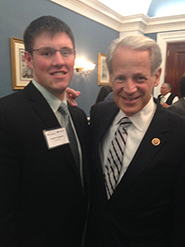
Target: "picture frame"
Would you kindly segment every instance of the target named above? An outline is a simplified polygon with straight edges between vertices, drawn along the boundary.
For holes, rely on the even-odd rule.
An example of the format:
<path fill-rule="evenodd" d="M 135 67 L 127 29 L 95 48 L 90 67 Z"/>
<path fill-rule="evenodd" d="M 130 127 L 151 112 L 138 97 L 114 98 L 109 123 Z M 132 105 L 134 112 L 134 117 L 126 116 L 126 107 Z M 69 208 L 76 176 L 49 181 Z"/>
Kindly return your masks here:
<path fill-rule="evenodd" d="M 109 75 L 106 63 L 106 55 L 102 53 L 99 53 L 98 56 L 98 85 L 109 85 Z"/>
<path fill-rule="evenodd" d="M 28 66 L 26 61 L 24 57 L 24 52 L 25 50 L 23 40 L 18 38 L 12 37 L 10 38 L 11 48 L 11 57 L 12 75 L 12 89 L 15 90 L 23 89 L 29 82 L 29 81 L 33 79 L 32 72 L 30 68 Z"/>

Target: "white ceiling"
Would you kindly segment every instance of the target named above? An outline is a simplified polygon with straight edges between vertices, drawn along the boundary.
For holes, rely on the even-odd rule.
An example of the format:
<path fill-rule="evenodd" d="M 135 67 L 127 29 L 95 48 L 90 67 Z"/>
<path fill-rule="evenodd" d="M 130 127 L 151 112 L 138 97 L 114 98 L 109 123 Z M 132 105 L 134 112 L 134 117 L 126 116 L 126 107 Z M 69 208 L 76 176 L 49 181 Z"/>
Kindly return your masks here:
<path fill-rule="evenodd" d="M 95 0 L 102 3 L 111 9 L 124 16 L 139 14 L 144 14 L 150 16 L 166 16 L 184 14 L 185 12 L 185 0 L 134 0 L 113 0 L 115 1 L 109 0 Z"/>
<path fill-rule="evenodd" d="M 151 0 L 131 0 L 127 1 L 121 0 L 113 0 L 115 1 L 109 0 L 97 0 L 102 3 L 111 9 L 124 16 L 131 15 L 139 14 L 143 14 L 147 15 L 149 7 L 151 3 Z"/>

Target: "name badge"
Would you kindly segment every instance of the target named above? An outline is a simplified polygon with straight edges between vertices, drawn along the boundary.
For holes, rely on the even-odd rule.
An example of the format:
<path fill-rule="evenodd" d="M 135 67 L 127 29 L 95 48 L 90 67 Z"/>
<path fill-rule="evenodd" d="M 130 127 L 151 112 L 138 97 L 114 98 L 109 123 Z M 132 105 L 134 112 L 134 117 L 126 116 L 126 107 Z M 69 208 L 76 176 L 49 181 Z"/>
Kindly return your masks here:
<path fill-rule="evenodd" d="M 57 128 L 59 129 L 49 130 L 44 130 L 43 133 L 45 137 L 48 148 L 49 149 L 55 148 L 55 147 L 69 143 L 69 141 L 66 130 L 65 128 Z"/>

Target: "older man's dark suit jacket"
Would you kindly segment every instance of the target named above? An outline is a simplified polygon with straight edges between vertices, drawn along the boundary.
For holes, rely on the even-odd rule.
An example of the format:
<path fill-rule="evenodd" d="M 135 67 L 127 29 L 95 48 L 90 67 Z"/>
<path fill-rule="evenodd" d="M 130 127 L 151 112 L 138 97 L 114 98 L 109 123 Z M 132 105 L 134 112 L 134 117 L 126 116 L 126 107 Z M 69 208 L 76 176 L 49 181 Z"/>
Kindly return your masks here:
<path fill-rule="evenodd" d="M 59 146 L 49 150 L 43 134 L 43 130 L 49 130 L 61 127 L 47 102 L 38 90 L 31 83 L 22 91 L 0 99 L 0 195 L 0 246 L 3 247 L 56 247 L 60 246 L 71 247 L 79 247 L 84 227 L 87 210 L 88 178 L 88 129 L 86 117 L 83 111 L 77 107 L 73 108 L 69 106 L 69 108 L 80 143 L 82 151 L 83 165 L 83 177 L 84 187 L 83 189 L 80 177 L 80 173 L 73 159 L 71 151 L 68 144 Z"/>
<path fill-rule="evenodd" d="M 158 105 L 156 112 L 150 125 L 139 147 L 126 172 L 111 198 L 107 200 L 101 164 L 98 149 L 99 145 L 119 110 L 114 102 L 103 102 L 93 107 L 91 111 L 91 126 L 93 142 L 93 154 L 94 160 L 91 171 L 92 177 L 92 187 L 90 209 L 86 239 L 87 247 L 173 247 L 181 247 L 185 246 L 185 121 L 182 117 L 170 112 Z M 156 143 L 151 141 L 156 139 Z"/>
<path fill-rule="evenodd" d="M 181 97 L 178 101 L 171 105 L 168 109 L 177 113 L 183 116 L 185 116 L 185 101 L 183 97 Z"/>

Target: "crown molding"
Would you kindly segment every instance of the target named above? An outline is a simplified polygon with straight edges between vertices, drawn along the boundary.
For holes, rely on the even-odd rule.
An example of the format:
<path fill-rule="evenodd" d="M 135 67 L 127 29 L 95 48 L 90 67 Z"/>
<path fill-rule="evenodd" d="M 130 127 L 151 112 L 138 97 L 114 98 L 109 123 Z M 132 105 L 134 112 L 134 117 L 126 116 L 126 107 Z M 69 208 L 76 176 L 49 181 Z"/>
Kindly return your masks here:
<path fill-rule="evenodd" d="M 145 33 L 162 32 L 167 31 L 184 30 L 185 30 L 185 14 L 181 15 L 177 15 L 164 17 L 153 17 L 149 18 L 149 20 L 145 30 Z"/>
<path fill-rule="evenodd" d="M 117 31 L 121 30 L 120 29 L 120 25 L 122 21 L 123 17 L 117 13 L 96 0 L 87 0 L 89 1 L 81 0 L 50 0 L 50 1 L 60 5 L 73 11 L 77 13 L 104 25 L 109 27 Z"/>
<path fill-rule="evenodd" d="M 181 15 L 170 16 L 164 17 L 149 17 L 143 14 L 134 15 L 130 16 L 123 16 L 112 10 L 96 0 L 49 0 L 84 16 L 104 25 L 117 31 L 121 34 L 126 33 L 142 33 L 140 34 L 155 33 L 169 31 L 181 30 L 185 30 L 185 14 Z"/>

